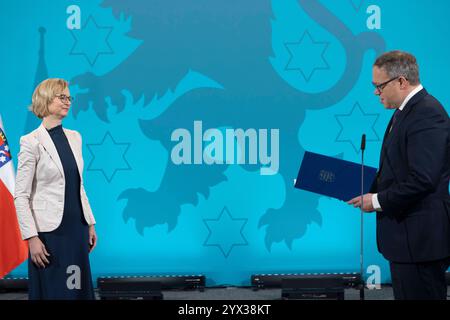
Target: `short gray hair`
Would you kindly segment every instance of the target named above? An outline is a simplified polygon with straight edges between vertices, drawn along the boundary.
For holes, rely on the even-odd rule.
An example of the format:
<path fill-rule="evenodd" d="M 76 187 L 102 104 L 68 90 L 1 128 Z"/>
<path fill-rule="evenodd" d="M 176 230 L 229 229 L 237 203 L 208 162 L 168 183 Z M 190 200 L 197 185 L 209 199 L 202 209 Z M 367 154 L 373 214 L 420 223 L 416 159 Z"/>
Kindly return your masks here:
<path fill-rule="evenodd" d="M 397 50 L 393 51 L 387 52 L 378 57 L 373 65 L 381 69 L 382 68 L 385 70 L 390 78 L 401 76 L 405 77 L 411 85 L 416 85 L 420 83 L 419 74 L 419 68 L 416 59 L 412 54 Z"/>

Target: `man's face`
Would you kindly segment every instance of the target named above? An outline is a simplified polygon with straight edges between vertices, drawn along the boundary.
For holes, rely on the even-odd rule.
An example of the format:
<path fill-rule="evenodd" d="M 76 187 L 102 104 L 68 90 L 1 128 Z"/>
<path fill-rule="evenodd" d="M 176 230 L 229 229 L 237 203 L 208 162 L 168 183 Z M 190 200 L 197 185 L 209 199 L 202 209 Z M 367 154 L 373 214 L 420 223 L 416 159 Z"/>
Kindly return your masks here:
<path fill-rule="evenodd" d="M 403 100 L 402 97 L 402 92 L 400 88 L 399 80 L 395 79 L 387 83 L 386 82 L 392 79 L 388 75 L 384 69 L 374 66 L 373 69 L 373 75 L 372 82 L 374 86 L 386 83 L 379 88 L 375 88 L 374 94 L 380 96 L 380 102 L 388 109 L 393 109 L 398 108 Z"/>

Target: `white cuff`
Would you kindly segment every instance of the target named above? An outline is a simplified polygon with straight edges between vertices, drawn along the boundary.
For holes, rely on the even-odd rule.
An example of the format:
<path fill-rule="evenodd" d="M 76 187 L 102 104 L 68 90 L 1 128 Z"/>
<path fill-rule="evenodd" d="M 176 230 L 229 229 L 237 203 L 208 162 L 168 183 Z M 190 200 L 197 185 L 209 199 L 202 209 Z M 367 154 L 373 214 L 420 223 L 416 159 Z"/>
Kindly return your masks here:
<path fill-rule="evenodd" d="M 376 212 L 377 211 L 382 211 L 382 209 L 380 203 L 379 203 L 377 194 L 373 194 L 372 197 L 372 204 Z"/>

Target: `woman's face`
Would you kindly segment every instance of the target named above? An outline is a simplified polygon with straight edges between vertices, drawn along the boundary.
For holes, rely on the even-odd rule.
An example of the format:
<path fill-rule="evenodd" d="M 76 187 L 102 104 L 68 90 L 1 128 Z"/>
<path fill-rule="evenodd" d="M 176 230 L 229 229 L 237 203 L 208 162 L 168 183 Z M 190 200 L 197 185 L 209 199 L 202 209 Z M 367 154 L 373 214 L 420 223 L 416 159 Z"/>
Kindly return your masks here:
<path fill-rule="evenodd" d="M 63 92 L 57 93 L 51 104 L 48 107 L 50 115 L 51 115 L 59 119 L 62 119 L 66 117 L 69 111 L 71 104 L 70 90 L 67 87 Z"/>

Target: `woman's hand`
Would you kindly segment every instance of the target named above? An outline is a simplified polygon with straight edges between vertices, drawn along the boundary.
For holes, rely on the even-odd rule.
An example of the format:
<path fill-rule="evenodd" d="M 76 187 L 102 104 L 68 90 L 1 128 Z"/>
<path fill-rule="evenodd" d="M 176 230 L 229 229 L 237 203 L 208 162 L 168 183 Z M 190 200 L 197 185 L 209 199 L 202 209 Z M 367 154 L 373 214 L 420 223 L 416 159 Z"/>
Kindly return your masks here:
<path fill-rule="evenodd" d="M 90 225 L 89 228 L 89 253 L 96 247 L 97 243 L 97 237 L 94 225 Z"/>
<path fill-rule="evenodd" d="M 39 267 L 45 268 L 47 264 L 51 263 L 47 260 L 47 256 L 51 256 L 50 255 L 46 250 L 45 246 L 39 238 L 38 236 L 31 237 L 33 238 L 28 239 L 28 243 L 31 257 L 31 259 L 36 266 Z"/>

